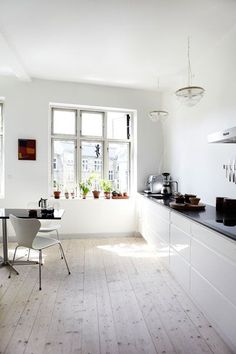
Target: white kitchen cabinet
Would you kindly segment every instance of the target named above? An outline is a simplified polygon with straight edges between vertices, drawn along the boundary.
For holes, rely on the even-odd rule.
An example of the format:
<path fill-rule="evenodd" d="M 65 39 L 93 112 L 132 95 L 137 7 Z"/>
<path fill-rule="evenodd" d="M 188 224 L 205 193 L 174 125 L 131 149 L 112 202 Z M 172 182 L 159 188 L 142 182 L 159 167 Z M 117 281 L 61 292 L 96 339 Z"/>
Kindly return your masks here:
<path fill-rule="evenodd" d="M 191 260 L 192 267 L 196 270 L 209 282 L 224 296 L 236 306 L 236 264 L 223 256 L 207 247 L 203 244 L 193 239 L 192 241 Z"/>
<path fill-rule="evenodd" d="M 182 286 L 189 292 L 190 290 L 190 249 L 191 245 L 190 226 L 190 220 L 178 215 L 177 213 L 173 211 L 170 217 L 171 224 L 170 225 L 170 269 L 171 271 Z"/>
<path fill-rule="evenodd" d="M 168 267 L 169 261 L 169 235 L 170 215 L 170 211 L 162 206 L 151 200 L 140 196 L 138 202 L 138 224 L 139 230 L 138 230 L 148 243 L 155 247 L 157 251 L 161 261 L 165 263 Z"/>
<path fill-rule="evenodd" d="M 188 292 L 190 291 L 190 263 L 186 261 L 185 260 L 182 256 L 171 247 L 170 248 L 170 257 L 169 266 L 170 270 L 174 275 L 177 281 L 182 285 L 184 289 Z"/>
<path fill-rule="evenodd" d="M 205 227 L 192 222 L 191 225 L 192 234 L 191 257 L 191 287 L 190 292 L 193 299 L 199 304 L 206 316 L 212 320 L 226 340 L 236 352 L 236 266 L 235 243 L 234 241 L 216 232 L 210 230 Z"/>
<path fill-rule="evenodd" d="M 177 280 L 214 325 L 235 353 L 236 351 L 236 242 L 223 235 L 204 226 L 173 210 L 171 210 L 151 200 L 144 197 L 140 197 L 140 202 L 142 206 L 139 213 L 139 231 L 148 242 L 154 245 L 159 255 L 164 255 L 162 259 Z"/>
<path fill-rule="evenodd" d="M 236 353 L 236 309 L 229 300 L 225 297 L 203 277 L 193 268 L 191 268 L 191 297 L 198 306 L 212 323 L 222 336 L 228 345 L 230 345 L 234 353 Z"/>

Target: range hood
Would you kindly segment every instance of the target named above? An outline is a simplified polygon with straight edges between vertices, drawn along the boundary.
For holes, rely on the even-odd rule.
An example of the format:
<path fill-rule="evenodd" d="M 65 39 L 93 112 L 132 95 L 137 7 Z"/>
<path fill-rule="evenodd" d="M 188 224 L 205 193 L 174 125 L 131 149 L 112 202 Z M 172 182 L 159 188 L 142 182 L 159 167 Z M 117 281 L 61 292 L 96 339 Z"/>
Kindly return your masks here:
<path fill-rule="evenodd" d="M 236 127 L 234 127 L 232 128 L 218 132 L 208 135 L 208 142 L 211 143 L 236 143 Z"/>

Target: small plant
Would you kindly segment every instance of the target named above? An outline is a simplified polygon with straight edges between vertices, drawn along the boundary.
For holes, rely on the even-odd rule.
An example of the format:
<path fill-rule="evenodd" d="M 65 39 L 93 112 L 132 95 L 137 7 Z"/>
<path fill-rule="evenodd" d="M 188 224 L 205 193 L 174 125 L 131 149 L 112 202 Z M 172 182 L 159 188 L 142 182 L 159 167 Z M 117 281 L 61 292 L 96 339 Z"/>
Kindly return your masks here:
<path fill-rule="evenodd" d="M 60 199 L 60 196 L 63 185 L 56 182 L 58 181 L 54 180 L 53 183 L 54 192 L 53 192 L 55 200 L 56 199 Z"/>
<path fill-rule="evenodd" d="M 109 193 L 112 191 L 112 185 L 110 181 L 104 179 L 103 178 L 100 182 L 101 187 L 104 192 Z"/>
<path fill-rule="evenodd" d="M 85 181 L 87 182 L 80 182 L 79 185 L 81 191 L 83 196 L 83 199 L 86 199 L 86 195 L 89 193 L 91 185 L 91 182 L 89 181 Z"/>
<path fill-rule="evenodd" d="M 112 185 L 110 181 L 108 180 L 104 180 L 104 179 L 100 181 L 101 188 L 103 189 L 104 193 L 104 195 L 105 199 L 110 199 L 110 195 L 112 190 Z"/>
<path fill-rule="evenodd" d="M 69 199 L 69 194 L 68 189 L 66 186 L 64 189 L 64 194 L 66 199 Z"/>

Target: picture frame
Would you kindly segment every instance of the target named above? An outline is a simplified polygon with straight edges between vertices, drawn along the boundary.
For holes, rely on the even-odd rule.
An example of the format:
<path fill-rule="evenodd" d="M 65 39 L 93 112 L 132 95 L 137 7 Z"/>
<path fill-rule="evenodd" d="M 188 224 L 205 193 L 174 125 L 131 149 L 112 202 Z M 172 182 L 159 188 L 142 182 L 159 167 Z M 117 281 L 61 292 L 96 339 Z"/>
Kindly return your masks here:
<path fill-rule="evenodd" d="M 30 161 L 36 160 L 36 140 L 34 139 L 18 139 L 18 160 L 32 160 Z"/>

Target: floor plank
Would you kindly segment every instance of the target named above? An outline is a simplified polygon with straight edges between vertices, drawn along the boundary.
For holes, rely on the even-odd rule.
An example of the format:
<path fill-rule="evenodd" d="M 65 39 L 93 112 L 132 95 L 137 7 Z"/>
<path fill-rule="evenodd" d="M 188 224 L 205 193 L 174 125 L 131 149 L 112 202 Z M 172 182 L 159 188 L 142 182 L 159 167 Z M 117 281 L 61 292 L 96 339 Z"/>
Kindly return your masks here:
<path fill-rule="evenodd" d="M 72 275 L 67 274 L 65 264 L 55 246 L 45 251 L 42 279 L 42 291 L 38 291 L 38 266 L 19 266 L 20 276 L 13 275 L 9 280 L 7 269 L 0 269 L 0 354 L 135 354 L 143 353 L 148 354 L 190 354 L 212 353 L 219 354 L 227 354 L 232 353 L 203 315 L 192 302 L 168 271 L 164 268 L 155 252 L 140 238 L 108 238 L 104 239 L 86 239 L 64 240 L 63 243 Z M 14 248 L 14 244 L 9 244 L 10 252 Z"/>

